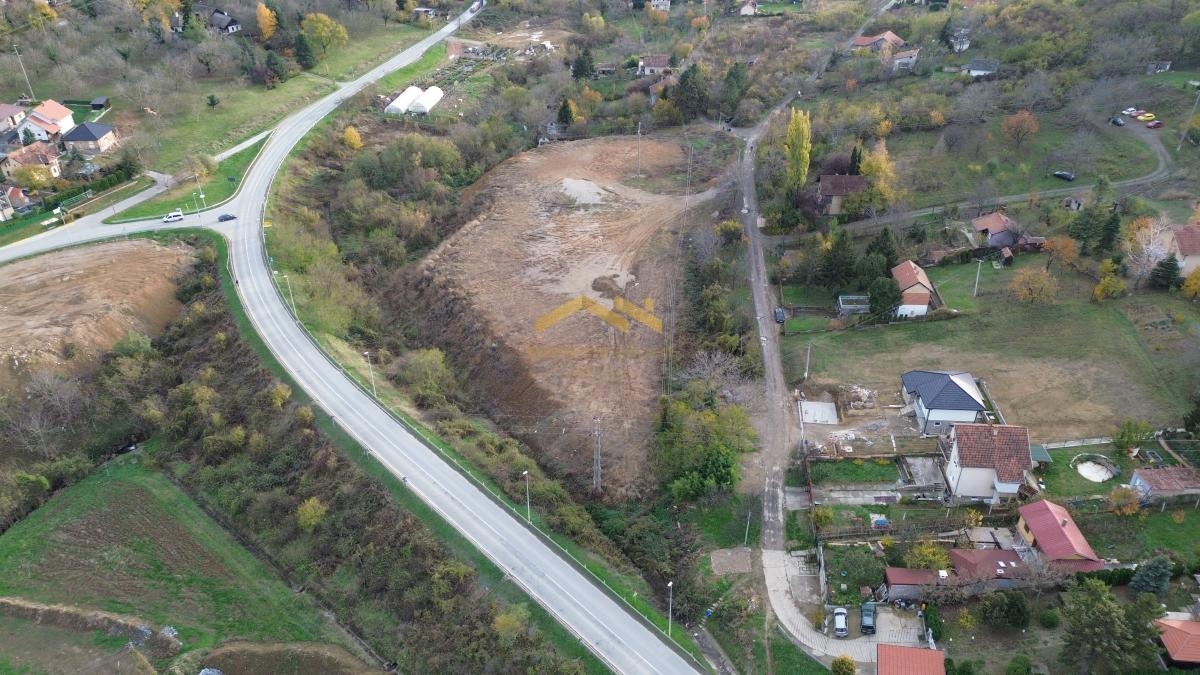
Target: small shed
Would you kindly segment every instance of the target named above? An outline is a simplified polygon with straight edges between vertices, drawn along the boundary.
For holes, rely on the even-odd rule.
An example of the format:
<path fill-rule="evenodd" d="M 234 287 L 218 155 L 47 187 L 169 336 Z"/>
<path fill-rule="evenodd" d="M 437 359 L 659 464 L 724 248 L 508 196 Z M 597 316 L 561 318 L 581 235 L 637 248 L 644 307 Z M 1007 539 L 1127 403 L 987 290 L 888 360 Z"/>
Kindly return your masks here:
<path fill-rule="evenodd" d="M 1006 246 L 1001 249 L 1000 253 L 1001 261 L 1004 266 L 1011 266 L 1014 261 L 1014 256 L 1012 250 Z"/>
<path fill-rule="evenodd" d="M 90 107 L 92 111 L 99 111 L 111 108 L 111 104 L 108 96 L 99 96 L 90 101 Z"/>
<path fill-rule="evenodd" d="M 929 569 L 915 569 L 891 567 L 885 567 L 885 587 L 881 589 L 884 599 L 891 601 L 899 599 L 912 600 L 920 599 L 927 589 L 938 584 L 939 578 L 939 572 Z"/>

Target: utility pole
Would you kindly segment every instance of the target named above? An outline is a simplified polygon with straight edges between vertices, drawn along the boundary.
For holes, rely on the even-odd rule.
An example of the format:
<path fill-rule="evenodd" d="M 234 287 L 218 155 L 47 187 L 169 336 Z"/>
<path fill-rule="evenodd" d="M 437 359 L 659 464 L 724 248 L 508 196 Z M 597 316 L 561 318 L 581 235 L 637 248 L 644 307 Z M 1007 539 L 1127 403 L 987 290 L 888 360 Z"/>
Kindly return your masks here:
<path fill-rule="evenodd" d="M 531 522 L 530 481 L 528 469 L 523 472 L 526 485 L 526 495 L 527 517 L 527 522 Z"/>
<path fill-rule="evenodd" d="M 594 427 L 593 431 L 594 443 L 593 482 L 593 489 L 598 492 L 602 489 L 602 478 L 601 455 L 600 453 L 601 445 L 600 416 L 593 416 Z"/>
<path fill-rule="evenodd" d="M 1198 90 L 1197 95 L 1190 113 L 1188 117 L 1183 123 L 1179 142 L 1176 149 L 1176 154 L 1179 153 L 1188 128 L 1192 119 L 1196 115 L 1197 106 L 1200 105 L 1200 90 Z"/>
<path fill-rule="evenodd" d="M 637 131 L 637 170 L 636 177 L 641 177 L 641 143 L 640 145 L 642 124 L 639 120 Z"/>
<path fill-rule="evenodd" d="M 981 259 L 977 261 L 977 273 L 975 279 L 973 294 L 973 297 L 977 297 L 981 268 L 983 260 Z"/>
<path fill-rule="evenodd" d="M 672 639 L 672 622 L 673 618 L 672 614 L 673 604 L 673 580 L 667 583 L 669 594 L 668 617 L 668 637 Z"/>
<path fill-rule="evenodd" d="M 810 369 L 809 370 L 811 356 L 812 346 L 811 341 L 807 346 L 804 376 L 804 380 L 807 381 L 809 375 Z"/>
<path fill-rule="evenodd" d="M 753 509 L 748 509 L 745 531 L 743 548 L 748 548 L 748 535 L 752 513 L 753 513 Z"/>
<path fill-rule="evenodd" d="M 372 392 L 373 397 L 377 398 L 375 379 L 373 371 L 373 365 L 369 351 L 364 351 L 363 354 L 366 358 L 368 362 Z"/>
<path fill-rule="evenodd" d="M 17 57 L 18 61 L 29 91 L 29 95 L 32 100 L 36 100 L 36 97 L 26 71 L 23 65 L 23 60 L 17 44 L 13 42 L 12 47 L 14 53 Z"/>

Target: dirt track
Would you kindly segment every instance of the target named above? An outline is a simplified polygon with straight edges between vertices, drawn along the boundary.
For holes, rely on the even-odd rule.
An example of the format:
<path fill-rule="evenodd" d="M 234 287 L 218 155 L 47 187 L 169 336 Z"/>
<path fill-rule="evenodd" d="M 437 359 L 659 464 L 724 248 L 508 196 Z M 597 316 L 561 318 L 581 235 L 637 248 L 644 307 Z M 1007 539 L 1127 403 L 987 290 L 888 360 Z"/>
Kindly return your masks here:
<path fill-rule="evenodd" d="M 158 333 L 181 307 L 174 296 L 179 269 L 191 259 L 191 250 L 182 246 L 166 247 L 143 239 L 70 249 L 6 265 L 0 278 L 0 357 L 4 358 L 0 373 L 0 389 L 10 386 L 20 374 L 41 366 L 86 366 L 132 330 L 148 334 Z M 76 355 L 66 363 L 67 345 L 74 345 Z"/>
<path fill-rule="evenodd" d="M 480 214 L 430 255 L 420 267 L 420 302 L 428 307 L 426 332 L 468 366 L 472 378 L 498 405 L 493 413 L 500 422 L 537 445 L 545 462 L 586 480 L 591 476 L 593 416 L 600 416 L 606 492 L 619 497 L 652 479 L 645 461 L 661 387 L 665 340 L 659 322 L 667 318 L 666 307 L 679 280 L 674 260 L 676 239 L 672 224 L 684 211 L 684 198 L 630 187 L 637 165 L 637 141 L 628 137 L 551 145 L 516 157 L 494 170 L 467 196 L 488 202 Z M 680 175 L 686 172 L 687 156 L 676 143 L 642 138 L 641 165 L 644 176 Z M 689 204 L 696 206 L 708 195 L 693 195 Z"/>

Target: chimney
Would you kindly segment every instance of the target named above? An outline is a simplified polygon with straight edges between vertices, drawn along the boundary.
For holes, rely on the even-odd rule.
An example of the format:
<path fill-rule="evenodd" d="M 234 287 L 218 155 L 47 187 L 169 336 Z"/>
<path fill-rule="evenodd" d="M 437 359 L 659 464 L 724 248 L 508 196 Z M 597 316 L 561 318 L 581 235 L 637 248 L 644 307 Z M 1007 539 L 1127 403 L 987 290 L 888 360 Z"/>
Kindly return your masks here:
<path fill-rule="evenodd" d="M 1065 528 L 1066 527 L 1068 522 L 1066 519 L 1062 519 L 1060 523 L 1060 526 Z"/>
<path fill-rule="evenodd" d="M 998 428 L 994 425 L 992 425 L 992 434 L 994 438 L 998 436 Z"/>

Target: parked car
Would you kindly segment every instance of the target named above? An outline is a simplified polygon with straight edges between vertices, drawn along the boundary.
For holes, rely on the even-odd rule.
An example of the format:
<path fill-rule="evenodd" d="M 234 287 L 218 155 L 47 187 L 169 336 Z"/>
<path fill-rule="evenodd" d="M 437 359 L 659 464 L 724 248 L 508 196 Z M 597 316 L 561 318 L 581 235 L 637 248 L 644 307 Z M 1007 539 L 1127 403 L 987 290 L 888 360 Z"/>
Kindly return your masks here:
<path fill-rule="evenodd" d="M 848 610 L 843 607 L 839 607 L 834 610 L 834 633 L 835 637 L 842 638 L 848 637 Z"/>
<path fill-rule="evenodd" d="M 1147 111 L 1140 109 L 1135 109 L 1131 114 L 1131 116 L 1136 118 L 1137 117 L 1146 114 Z"/>
<path fill-rule="evenodd" d="M 1147 112 L 1141 115 L 1136 116 L 1136 120 L 1145 122 L 1154 121 L 1156 118 L 1156 114 Z"/>
<path fill-rule="evenodd" d="M 774 320 L 779 324 L 784 324 L 786 321 L 786 315 L 785 310 L 781 307 L 776 307 L 774 311 Z"/>
<path fill-rule="evenodd" d="M 1135 108 L 1130 107 L 1132 108 L 1127 108 L 1122 111 L 1122 115 L 1123 114 L 1127 116 L 1132 116 L 1138 110 Z"/>
<path fill-rule="evenodd" d="M 1164 123 L 1160 120 L 1156 120 L 1147 123 L 1147 128 L 1153 129 L 1157 129 L 1162 127 Z"/>
<path fill-rule="evenodd" d="M 1120 117 L 1113 116 L 1108 121 L 1113 125 L 1120 127 L 1126 126 L 1125 120 Z"/>
<path fill-rule="evenodd" d="M 173 222 L 178 222 L 184 220 L 184 215 L 182 211 L 177 209 L 167 214 L 162 218 L 162 222 L 166 223 Z"/>
<path fill-rule="evenodd" d="M 225 222 L 229 221 L 236 220 L 236 216 L 232 214 L 224 213 L 226 214 L 221 214 L 218 218 L 218 222 Z"/>
<path fill-rule="evenodd" d="M 1055 171 L 1052 175 L 1057 178 L 1067 181 L 1075 181 L 1075 175 L 1071 172 L 1063 170 Z"/>
<path fill-rule="evenodd" d="M 866 635 L 875 634 L 876 630 L 876 608 L 874 603 L 863 603 L 861 607 L 860 630 L 862 634 Z"/>

